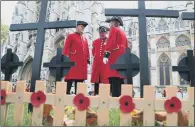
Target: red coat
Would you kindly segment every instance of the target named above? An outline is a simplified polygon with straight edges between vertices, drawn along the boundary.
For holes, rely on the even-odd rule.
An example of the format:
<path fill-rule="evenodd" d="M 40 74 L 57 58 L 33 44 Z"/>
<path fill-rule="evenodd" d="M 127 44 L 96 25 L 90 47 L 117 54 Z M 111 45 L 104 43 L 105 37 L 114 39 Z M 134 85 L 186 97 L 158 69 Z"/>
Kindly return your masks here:
<path fill-rule="evenodd" d="M 99 38 L 100 39 L 96 39 L 93 43 L 92 56 L 93 54 L 94 58 L 93 62 L 92 67 L 91 82 L 94 83 L 102 83 L 106 84 L 109 83 L 108 79 L 106 77 L 105 68 L 108 67 L 107 65 L 103 63 L 103 59 L 105 46 L 104 42 L 107 40 L 102 40 Z"/>
<path fill-rule="evenodd" d="M 111 64 L 115 64 L 116 61 L 119 56 L 125 53 L 126 48 L 128 47 L 127 38 L 124 32 L 118 27 L 112 27 L 111 26 L 110 31 L 108 39 L 105 50 L 105 52 L 109 52 L 110 54 L 109 58 L 108 59 L 108 63 L 106 63 L 110 66 Z M 109 68 L 107 72 L 108 72 L 107 74 L 108 78 L 111 77 L 118 77 L 122 78 L 116 70 L 112 70 Z"/>
<path fill-rule="evenodd" d="M 65 75 L 65 80 L 71 79 L 86 80 L 87 78 L 87 59 L 89 59 L 89 53 L 88 42 L 86 38 L 84 36 L 77 33 L 71 33 L 73 34 L 69 34 L 66 39 L 64 44 L 63 55 L 68 56 L 72 62 L 75 62 L 75 66 L 72 66 L 70 70 L 66 76 Z"/>

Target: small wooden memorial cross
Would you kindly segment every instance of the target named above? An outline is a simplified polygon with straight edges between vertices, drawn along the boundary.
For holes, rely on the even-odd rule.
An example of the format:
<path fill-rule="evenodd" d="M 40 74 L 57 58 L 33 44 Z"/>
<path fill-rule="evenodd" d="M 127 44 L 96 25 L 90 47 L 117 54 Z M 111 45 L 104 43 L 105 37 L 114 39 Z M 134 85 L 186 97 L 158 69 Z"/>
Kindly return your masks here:
<path fill-rule="evenodd" d="M 191 83 L 191 87 L 192 85 L 194 88 L 195 84 L 195 72 L 193 71 L 195 67 L 195 63 L 193 61 L 194 57 L 193 56 L 193 50 L 188 50 L 187 53 L 187 57 L 183 58 L 179 63 L 178 66 L 173 66 L 172 69 L 174 71 L 178 71 L 179 75 L 180 73 L 181 78 L 185 79 L 186 80 L 191 81 L 190 85 Z M 186 75 L 185 77 L 186 74 L 189 75 L 189 79 L 186 79 Z M 187 66 L 182 65 L 183 63 L 187 63 Z"/>
<path fill-rule="evenodd" d="M 1 69 L 2 73 L 6 74 L 5 75 L 5 76 L 4 80 L 6 81 L 10 81 L 10 78 L 12 74 L 16 71 L 18 67 L 23 65 L 23 62 L 19 62 L 19 59 L 17 55 L 13 53 L 12 54 L 12 49 L 7 49 L 7 53 L 2 57 L 1 62 Z"/>
<path fill-rule="evenodd" d="M 138 9 L 105 9 L 105 16 L 129 16 L 138 17 L 139 23 L 139 43 L 140 61 L 140 93 L 141 93 L 140 97 L 143 97 L 143 86 L 145 85 L 149 85 L 150 83 L 149 71 L 148 60 L 147 36 L 146 25 L 146 17 L 163 17 L 178 18 L 179 16 L 179 12 L 176 10 L 165 10 L 149 9 L 145 9 L 145 1 L 140 1 L 142 0 L 138 1 Z"/>
<path fill-rule="evenodd" d="M 41 9 L 39 17 L 39 19 L 38 23 L 34 23 L 18 24 L 11 24 L 10 29 L 10 31 L 18 31 L 33 30 L 37 30 L 37 35 L 34 54 L 34 59 L 32 65 L 32 71 L 31 84 L 30 91 L 34 93 L 35 87 L 36 80 L 40 80 L 40 73 L 41 69 L 43 52 L 45 37 L 45 29 L 50 29 L 67 28 L 75 28 L 76 26 L 76 20 L 59 21 L 49 22 L 45 22 L 45 19 L 47 10 L 48 0 L 41 0 Z M 30 110 L 32 110 L 32 104 L 30 107 Z"/>
<path fill-rule="evenodd" d="M 139 58 L 135 55 L 131 53 L 129 48 L 127 48 L 125 54 L 122 55 L 117 59 L 115 64 L 111 65 L 111 69 L 116 69 L 120 75 L 126 77 L 127 79 L 127 84 L 133 84 L 133 77 L 137 75 L 139 72 Z"/>
<path fill-rule="evenodd" d="M 68 57 L 62 55 L 62 48 L 58 48 L 57 51 L 57 55 L 53 57 L 51 61 L 48 63 L 44 63 L 43 66 L 45 67 L 49 67 L 50 72 L 53 77 L 55 77 L 56 81 L 57 83 L 57 81 L 61 81 L 61 78 L 65 76 L 69 71 L 71 67 L 75 65 L 74 62 L 71 62 Z"/>

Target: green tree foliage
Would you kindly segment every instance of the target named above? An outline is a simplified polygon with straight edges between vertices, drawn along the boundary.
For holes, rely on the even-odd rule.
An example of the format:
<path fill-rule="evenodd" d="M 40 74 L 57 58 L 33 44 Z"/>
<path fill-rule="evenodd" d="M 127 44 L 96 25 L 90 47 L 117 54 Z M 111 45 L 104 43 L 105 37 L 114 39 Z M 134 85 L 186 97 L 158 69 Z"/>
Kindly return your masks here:
<path fill-rule="evenodd" d="M 8 39 L 9 27 L 6 25 L 1 23 L 1 43 L 3 43 Z"/>

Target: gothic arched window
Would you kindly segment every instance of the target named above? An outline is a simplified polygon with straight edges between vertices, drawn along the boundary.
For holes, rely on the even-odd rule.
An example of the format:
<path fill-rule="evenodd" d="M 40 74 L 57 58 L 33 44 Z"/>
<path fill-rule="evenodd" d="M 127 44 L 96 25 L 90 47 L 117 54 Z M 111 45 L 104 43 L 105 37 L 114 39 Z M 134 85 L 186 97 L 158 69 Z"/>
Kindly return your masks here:
<path fill-rule="evenodd" d="M 163 36 L 158 40 L 157 45 L 157 49 L 162 48 L 169 48 L 170 47 L 170 43 L 166 37 Z"/>
<path fill-rule="evenodd" d="M 160 80 L 160 85 L 170 85 L 170 60 L 168 56 L 164 53 L 163 52 L 159 58 L 158 62 L 159 66 Z"/>
<path fill-rule="evenodd" d="M 148 64 L 149 74 L 150 84 L 151 82 L 151 61 L 149 57 L 148 60 Z"/>
<path fill-rule="evenodd" d="M 156 23 L 155 19 L 151 19 L 150 24 L 150 28 L 151 32 L 154 32 L 155 28 L 155 21 Z"/>
<path fill-rule="evenodd" d="M 146 19 L 147 32 L 150 32 L 150 20 Z"/>
<path fill-rule="evenodd" d="M 15 15 L 18 16 L 18 7 L 15 7 Z"/>
<path fill-rule="evenodd" d="M 136 30 L 133 30 L 133 35 L 136 35 Z"/>
<path fill-rule="evenodd" d="M 184 36 L 183 34 L 179 36 L 176 40 L 176 47 L 187 46 L 191 47 L 191 42 L 189 38 L 185 35 Z"/>
<path fill-rule="evenodd" d="M 150 32 L 150 25 L 147 25 L 147 32 Z"/>
<path fill-rule="evenodd" d="M 165 31 L 169 29 L 164 19 L 161 19 L 158 25 L 159 29 L 159 31 Z"/>
<path fill-rule="evenodd" d="M 134 27 L 134 23 L 132 21 L 129 25 L 129 29 L 128 32 L 129 36 L 132 36 Z"/>
<path fill-rule="evenodd" d="M 195 22 L 193 20 L 191 23 L 191 28 L 194 28 Z"/>
<path fill-rule="evenodd" d="M 187 57 L 187 54 L 186 53 L 182 53 L 179 58 L 178 62 L 176 63 L 180 64 L 179 63 L 183 58 Z"/>
<path fill-rule="evenodd" d="M 175 23 L 175 29 L 178 30 L 179 30 L 179 22 L 177 20 Z"/>
<path fill-rule="evenodd" d="M 60 19 L 61 18 L 57 17 L 57 21 L 60 21 Z M 59 30 L 59 29 L 58 27 L 56 30 L 56 34 Z"/>
<path fill-rule="evenodd" d="M 20 34 L 21 33 L 17 33 L 15 36 L 15 43 L 17 44 L 19 40 Z"/>
<path fill-rule="evenodd" d="M 148 45 L 148 49 L 151 50 L 151 45 L 149 41 L 147 41 Z"/>
<path fill-rule="evenodd" d="M 128 46 L 132 52 L 132 50 L 133 46 L 132 41 L 128 40 L 127 39 L 128 45 Z"/>
<path fill-rule="evenodd" d="M 56 43 L 54 43 L 55 45 L 56 50 L 58 48 L 63 48 L 64 46 L 64 42 L 65 38 L 63 34 L 61 32 L 56 38 L 54 42 Z"/>
<path fill-rule="evenodd" d="M 151 60 L 148 56 L 148 64 L 149 70 L 150 72 L 151 64 Z"/>
<path fill-rule="evenodd" d="M 129 36 L 133 35 L 132 34 L 132 29 L 130 27 L 128 31 Z"/>
<path fill-rule="evenodd" d="M 181 20 L 180 23 L 180 28 L 184 28 L 184 21 Z"/>
<path fill-rule="evenodd" d="M 179 79 L 180 81 L 180 85 L 184 85 L 189 84 L 189 81 L 187 81 L 180 77 Z M 182 53 L 184 54 L 181 54 L 179 58 L 178 63 L 178 65 L 180 61 L 188 55 L 186 53 Z M 182 61 L 181 65 L 182 63 L 182 65 L 187 66 L 187 61 Z M 187 74 L 183 74 L 181 75 L 185 76 L 186 79 L 189 79 L 189 75 Z"/>

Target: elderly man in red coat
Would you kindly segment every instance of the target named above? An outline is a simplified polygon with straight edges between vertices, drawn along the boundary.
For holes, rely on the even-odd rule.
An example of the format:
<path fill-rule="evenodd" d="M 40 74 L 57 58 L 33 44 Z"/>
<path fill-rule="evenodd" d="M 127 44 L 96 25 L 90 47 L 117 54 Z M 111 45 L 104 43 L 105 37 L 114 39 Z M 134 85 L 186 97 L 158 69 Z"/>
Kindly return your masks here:
<path fill-rule="evenodd" d="M 111 64 L 115 64 L 116 61 L 119 56 L 125 53 L 126 48 L 128 47 L 127 38 L 125 34 L 120 28 L 120 26 L 123 26 L 123 23 L 121 18 L 119 17 L 113 17 L 105 22 L 110 22 L 110 31 L 109 35 L 105 49 L 104 57 L 103 59 L 104 63 L 106 63 L 110 66 Z M 112 86 L 112 95 L 113 97 L 117 97 L 121 95 L 121 84 L 124 84 L 124 77 L 120 76 L 116 70 L 115 69 L 111 69 L 109 68 L 107 75 L 109 79 L 109 81 Z"/>
<path fill-rule="evenodd" d="M 99 34 L 100 37 L 98 39 L 94 40 L 93 45 L 92 54 L 94 57 L 94 58 L 93 62 L 92 67 L 91 82 L 94 83 L 95 87 L 95 95 L 98 95 L 99 91 L 99 83 L 109 84 L 107 83 L 109 83 L 108 78 L 106 78 L 105 72 L 105 68 L 109 66 L 106 66 L 103 62 L 104 51 L 107 39 L 106 35 L 108 30 L 110 29 L 104 26 L 101 26 L 98 28 Z"/>
<path fill-rule="evenodd" d="M 67 94 L 70 94 L 71 86 L 72 88 L 72 83 L 75 82 L 75 93 L 76 95 L 77 86 L 77 82 L 82 82 L 87 79 L 87 62 L 89 65 L 89 57 L 90 59 L 89 52 L 88 43 L 87 38 L 83 36 L 84 28 L 89 24 L 83 21 L 78 21 L 77 23 L 76 32 L 72 33 L 67 36 L 64 44 L 63 55 L 69 57 L 72 62 L 75 62 L 75 66 L 71 67 L 70 71 L 68 73 L 65 77 L 65 81 L 67 82 Z"/>

